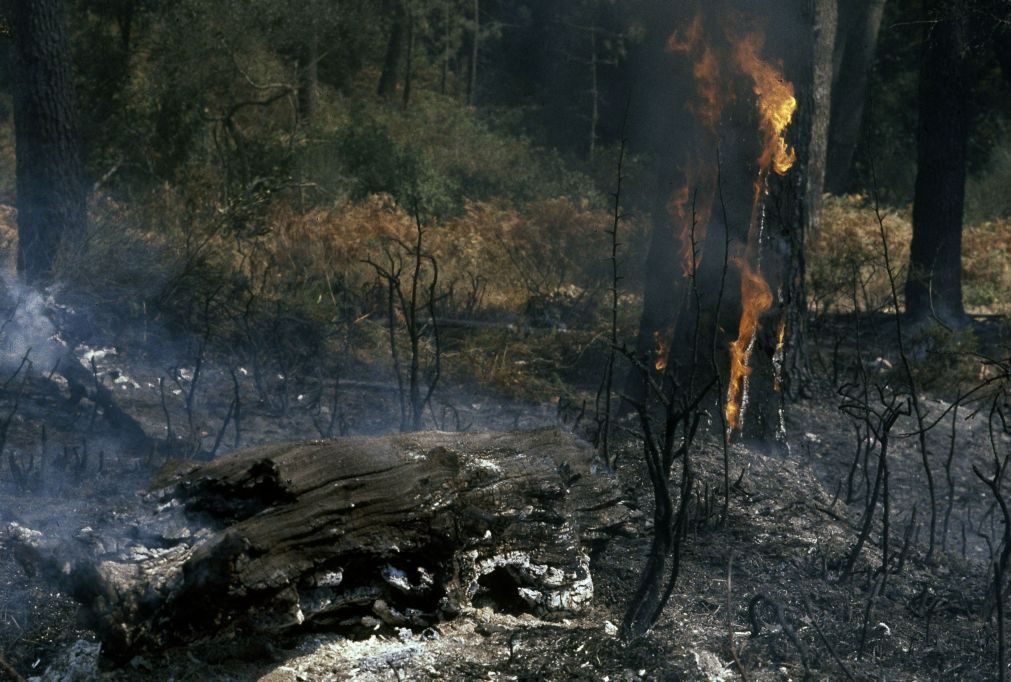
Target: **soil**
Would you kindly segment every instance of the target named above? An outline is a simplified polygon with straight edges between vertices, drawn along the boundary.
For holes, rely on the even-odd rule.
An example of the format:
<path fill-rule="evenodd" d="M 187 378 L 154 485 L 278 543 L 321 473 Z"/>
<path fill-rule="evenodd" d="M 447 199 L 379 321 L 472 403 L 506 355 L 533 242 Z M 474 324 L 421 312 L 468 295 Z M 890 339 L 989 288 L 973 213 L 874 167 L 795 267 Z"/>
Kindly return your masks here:
<path fill-rule="evenodd" d="M 366 639 L 351 640 L 331 632 L 301 632 L 269 642 L 236 633 L 133 661 L 123 669 L 102 669 L 93 633 L 75 624 L 75 604 L 24 572 L 4 546 L 0 546 L 0 651 L 18 675 L 46 680 L 423 680 L 427 679 L 578 680 L 916 680 L 993 679 L 997 663 L 996 624 L 988 597 L 990 549 L 1004 532 L 989 493 L 972 471 L 973 463 L 988 472 L 993 459 L 982 417 L 957 419 L 931 431 L 927 440 L 938 514 L 934 553 L 928 557 L 930 504 L 920 450 L 909 416 L 895 424 L 889 455 L 891 572 L 881 580 L 881 512 L 850 576 L 843 573 L 878 466 L 873 448 L 866 475 L 861 461 L 848 492 L 847 481 L 858 443 L 852 420 L 839 410 L 840 396 L 824 380 L 816 395 L 790 407 L 787 414 L 788 443 L 773 447 L 734 443 L 728 452 L 732 485 L 727 518 L 721 519 L 724 450 L 720 438 L 705 436 L 694 450 L 698 500 L 683 551 L 682 571 L 663 617 L 648 635 L 628 643 L 617 635 L 627 600 L 635 588 L 650 538 L 651 492 L 635 439 L 621 441 L 617 475 L 631 505 L 643 511 L 638 535 L 616 538 L 593 559 L 594 603 L 588 611 L 555 623 L 478 608 L 423 632 L 380 629 Z M 65 387 L 40 375 L 25 383 L 16 413 L 10 392 L 0 403 L 0 418 L 13 414 L 0 476 L 0 526 L 12 522 L 73 539 L 78 529 L 115 524 L 159 466 L 178 452 L 121 452 L 112 432 L 88 400 L 72 401 Z M 158 378 L 165 376 L 164 354 L 118 340 L 117 346 L 83 345 L 75 350 L 80 359 L 95 358 L 96 374 L 149 434 L 164 438 L 167 429 Z M 475 428 L 530 428 L 555 422 L 558 406 L 510 401 L 470 388 L 445 386 L 440 391 L 453 393 L 461 421 Z M 265 402 L 242 405 L 241 445 L 319 436 L 306 390 L 292 386 L 286 411 Z M 361 374 L 343 392 L 344 417 L 357 433 L 390 430 L 398 410 L 395 393 L 373 375 Z M 233 393 L 227 363 L 205 363 L 194 424 L 204 433 L 204 450 L 216 440 Z M 186 380 L 167 390 L 166 404 L 176 433 L 187 433 Z M 21 489 L 10 472 L 9 456 L 24 469 L 33 461 L 34 483 Z M 923 405 L 936 417 L 949 405 L 935 396 L 923 395 Z M 239 367 L 243 395 L 257 395 L 251 375 Z M 220 454 L 234 444 L 234 425 L 224 432 Z M 944 514 L 950 498 L 952 510 L 945 531 Z M 944 464 L 951 452 L 950 485 Z"/>

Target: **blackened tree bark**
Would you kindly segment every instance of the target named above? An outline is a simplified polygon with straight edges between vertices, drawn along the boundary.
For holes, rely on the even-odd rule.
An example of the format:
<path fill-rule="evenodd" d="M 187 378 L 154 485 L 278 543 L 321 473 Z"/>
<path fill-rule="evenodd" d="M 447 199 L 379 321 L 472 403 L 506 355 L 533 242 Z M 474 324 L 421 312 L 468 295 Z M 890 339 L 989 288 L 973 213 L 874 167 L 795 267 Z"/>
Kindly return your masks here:
<path fill-rule="evenodd" d="M 874 61 L 878 37 L 886 0 L 838 0 L 838 26 L 834 43 L 831 121 L 829 128 L 825 189 L 831 194 L 841 194 L 847 191 L 855 151 L 859 138 L 871 69 Z"/>
<path fill-rule="evenodd" d="M 407 14 L 404 0 L 388 0 L 384 4 L 386 9 L 392 15 L 390 31 L 377 93 L 383 97 L 392 98 L 395 93 L 400 76 L 401 59 L 404 45 L 405 25 Z"/>
<path fill-rule="evenodd" d="M 86 192 L 71 68 L 70 50 L 62 0 L 16 0 L 12 6 L 15 41 L 15 76 L 14 99 L 18 225 L 19 241 L 17 253 L 17 269 L 29 282 L 43 282 L 52 278 L 57 257 L 67 241 L 82 236 L 87 224 Z"/>
<path fill-rule="evenodd" d="M 968 141 L 971 125 L 971 97 L 976 71 L 972 57 L 971 0 L 927 0 L 925 7 L 926 32 L 920 71 L 917 155 L 918 166 L 913 206 L 913 229 L 908 276 L 905 291 L 907 314 L 914 320 L 925 320 L 932 317 L 949 326 L 962 324 L 965 316 L 962 300 L 961 267 L 962 235 Z"/>
<path fill-rule="evenodd" d="M 798 40 L 777 26 L 769 26 L 761 55 L 772 65 L 783 64 L 785 79 L 794 84 L 800 107 L 786 133 L 798 160 L 784 177 L 759 168 L 759 123 L 755 105 L 755 84 L 736 62 L 737 44 L 725 38 L 720 23 L 733 3 L 703 11 L 708 46 L 724 66 L 711 82 L 715 88 L 734 88 L 732 93 L 700 87 L 686 120 L 684 107 L 663 98 L 664 92 L 693 92 L 697 86 L 678 82 L 673 74 L 689 72 L 697 79 L 700 65 L 679 63 L 664 35 L 643 45 L 654 55 L 642 57 L 637 92 L 645 94 L 637 114 L 646 133 L 639 142 L 651 143 L 657 159 L 655 185 L 651 192 L 652 233 L 645 278 L 644 304 L 636 351 L 651 364 L 663 352 L 668 370 L 682 388 L 705 386 L 714 380 L 725 397 L 727 388 L 728 346 L 737 337 L 742 313 L 742 280 L 758 271 L 776 302 L 761 314 L 752 354 L 750 436 L 766 440 L 779 432 L 779 401 L 784 392 L 793 397 L 803 394 L 810 377 L 804 352 L 803 235 L 814 214 L 810 201 L 817 188 L 824 156 L 812 161 L 813 149 L 824 148 L 824 125 L 813 127 L 816 116 L 826 117 L 826 87 L 814 92 L 815 16 L 827 26 L 833 17 L 812 0 L 796 0 L 788 5 L 809 39 Z M 710 92 L 725 101 L 715 129 L 705 122 L 704 95 Z M 634 400 L 642 397 L 633 372 L 626 382 L 625 394 Z M 706 191 L 698 167 L 712 165 L 713 191 Z M 674 191 L 688 189 L 678 217 L 672 213 Z M 668 15 L 674 26 L 691 26 L 693 19 Z M 685 251 L 696 251 L 697 267 L 686 266 Z M 684 225 L 688 225 L 696 247 L 686 249 Z M 831 48 L 820 45 L 821 62 L 830 62 Z M 784 12 L 783 4 L 768 3 L 767 13 Z M 691 154 L 678 154 L 688 146 L 696 147 Z M 779 340 L 779 329 L 785 330 L 785 344 Z M 753 212 L 758 179 L 759 201 Z"/>

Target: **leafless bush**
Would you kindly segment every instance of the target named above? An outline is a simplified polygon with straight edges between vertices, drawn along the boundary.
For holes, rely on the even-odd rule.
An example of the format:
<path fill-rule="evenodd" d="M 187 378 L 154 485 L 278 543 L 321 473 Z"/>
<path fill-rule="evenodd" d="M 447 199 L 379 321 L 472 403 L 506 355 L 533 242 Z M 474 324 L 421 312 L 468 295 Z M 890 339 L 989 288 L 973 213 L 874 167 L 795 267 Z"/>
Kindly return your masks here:
<path fill-rule="evenodd" d="M 1007 591 L 1007 574 L 1011 557 L 1011 501 L 1005 488 L 1007 467 L 1011 459 L 1011 450 L 1005 442 L 1011 434 L 1011 357 L 1004 361 L 993 363 L 999 380 L 987 403 L 987 431 L 992 460 L 990 473 L 985 473 L 978 465 L 973 465 L 973 471 L 989 490 L 993 498 L 993 507 L 999 510 L 1003 530 L 997 548 L 991 547 L 991 585 L 993 600 L 992 604 L 997 623 L 997 649 L 998 679 L 1003 679 L 1007 670 L 1006 631 L 1005 614 Z"/>
<path fill-rule="evenodd" d="M 843 574 L 844 579 L 849 577 L 870 534 L 878 501 L 882 497 L 882 564 L 880 570 L 883 582 L 889 570 L 890 509 L 888 453 L 892 429 L 899 417 L 910 413 L 909 396 L 892 392 L 882 386 L 865 384 L 849 384 L 840 389 L 843 399 L 840 409 L 863 427 L 863 434 L 869 437 L 864 456 L 870 455 L 876 448 L 878 457 L 874 483 L 866 502 L 857 540 L 849 555 Z M 856 433 L 861 434 L 859 425 Z"/>
<path fill-rule="evenodd" d="M 704 415 L 700 405 L 715 384 L 715 379 L 693 395 L 680 387 L 669 372 L 657 379 L 652 370 L 624 348 L 623 353 L 639 370 L 648 402 L 633 403 L 639 418 L 644 456 L 653 492 L 654 506 L 654 522 L 650 550 L 637 588 L 631 598 L 623 619 L 622 634 L 625 639 L 639 637 L 649 631 L 658 620 L 671 595 L 680 571 L 681 550 L 687 532 L 695 478 L 691 454 L 697 432 Z M 655 404 L 662 415 L 662 426 L 657 430 L 652 412 Z M 680 470 L 677 476 L 673 476 L 674 464 L 680 460 Z"/>
<path fill-rule="evenodd" d="M 366 263 L 372 267 L 386 289 L 386 308 L 390 349 L 398 390 L 401 421 L 401 431 L 418 430 L 422 428 L 424 410 L 428 407 L 441 375 L 441 351 L 436 309 L 438 299 L 439 273 L 437 259 L 424 249 L 425 228 L 416 210 L 416 232 L 414 244 L 408 244 L 396 238 L 386 239 L 382 251 L 382 263 L 367 258 Z M 408 346 L 405 359 L 398 342 L 399 331 L 405 332 Z M 402 330 L 398 329 L 398 321 L 402 326 Z M 406 372 L 403 366 L 406 360 Z"/>

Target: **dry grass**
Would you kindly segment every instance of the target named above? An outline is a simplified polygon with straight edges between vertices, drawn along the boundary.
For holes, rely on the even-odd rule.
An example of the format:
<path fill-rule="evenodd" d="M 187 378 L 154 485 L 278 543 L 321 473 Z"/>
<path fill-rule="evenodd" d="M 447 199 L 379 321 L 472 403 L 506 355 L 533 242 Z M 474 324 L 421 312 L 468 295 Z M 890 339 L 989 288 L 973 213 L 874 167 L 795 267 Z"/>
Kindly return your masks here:
<path fill-rule="evenodd" d="M 885 267 L 878 223 L 873 208 L 866 197 L 857 195 L 844 197 L 824 197 L 820 231 L 808 240 L 809 287 L 814 313 L 858 310 L 869 311 L 886 310 L 892 307 L 891 295 Z M 980 314 L 1007 314 L 1011 309 L 1011 218 L 965 226 L 963 237 L 963 283 L 965 304 L 970 312 Z M 911 234 L 911 209 L 885 208 L 884 221 L 892 264 L 901 290 L 905 280 Z"/>
<path fill-rule="evenodd" d="M 607 212 L 577 205 L 567 198 L 554 198 L 530 203 L 521 210 L 505 202 L 470 202 L 461 216 L 427 228 L 424 249 L 438 260 L 442 285 L 453 288 L 456 299 L 480 296 L 480 307 L 490 311 L 527 312 L 531 299 L 578 298 L 601 289 L 607 278 L 606 248 L 609 219 Z M 412 246 L 416 237 L 416 219 L 386 195 L 373 195 L 365 201 L 298 214 L 282 208 L 272 216 L 273 230 L 263 238 L 263 246 L 293 269 L 312 272 L 331 281 L 339 275 L 350 289 L 361 289 L 374 279 L 374 271 L 363 262 L 366 258 L 382 259 L 384 244 L 393 239 Z"/>

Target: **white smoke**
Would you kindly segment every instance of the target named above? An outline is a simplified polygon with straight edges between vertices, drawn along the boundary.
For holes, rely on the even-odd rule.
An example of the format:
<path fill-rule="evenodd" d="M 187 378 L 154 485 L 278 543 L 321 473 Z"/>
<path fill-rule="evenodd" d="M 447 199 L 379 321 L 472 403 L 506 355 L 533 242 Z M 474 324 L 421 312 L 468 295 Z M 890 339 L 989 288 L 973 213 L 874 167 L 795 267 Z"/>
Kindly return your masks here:
<path fill-rule="evenodd" d="M 26 357 L 38 371 L 49 372 L 66 352 L 66 346 L 59 337 L 58 330 L 48 314 L 58 306 L 50 295 L 25 284 L 9 273 L 3 273 L 0 277 L 6 290 L 6 297 L 0 322 L 0 368 L 6 371 L 14 371 Z"/>

